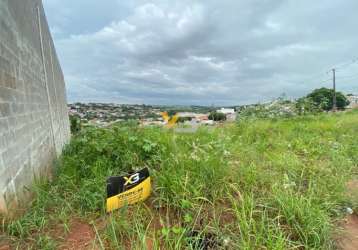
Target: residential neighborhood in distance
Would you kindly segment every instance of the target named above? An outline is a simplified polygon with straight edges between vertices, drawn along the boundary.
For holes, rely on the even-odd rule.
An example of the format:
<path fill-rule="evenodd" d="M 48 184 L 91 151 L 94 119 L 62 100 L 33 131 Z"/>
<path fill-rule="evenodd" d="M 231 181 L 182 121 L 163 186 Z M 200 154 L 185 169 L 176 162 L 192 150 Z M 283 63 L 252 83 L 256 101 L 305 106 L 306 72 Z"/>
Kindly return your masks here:
<path fill-rule="evenodd" d="M 357 108 L 358 108 L 358 95 L 350 94 L 348 94 L 347 96 L 347 100 L 348 99 L 350 103 L 348 107 L 346 107 L 350 109 Z"/>
<path fill-rule="evenodd" d="M 82 123 L 85 124 L 105 127 L 117 122 L 121 122 L 133 120 L 137 121 L 142 125 L 163 125 L 164 123 L 161 113 L 163 112 L 167 112 L 171 115 L 177 114 L 183 123 L 194 125 L 193 124 L 211 125 L 215 123 L 209 119 L 209 114 L 214 111 L 225 114 L 228 121 L 234 121 L 236 118 L 236 109 L 232 107 L 230 108 L 222 108 L 202 106 L 170 106 L 127 104 L 99 103 L 74 103 L 68 105 L 69 112 L 70 116 L 76 116 L 80 118 Z"/>
<path fill-rule="evenodd" d="M 214 119 L 210 119 L 210 114 L 214 112 L 224 114 L 226 122 L 235 121 L 241 112 L 248 110 L 253 110 L 264 109 L 272 113 L 269 117 L 275 114 L 288 115 L 292 115 L 298 111 L 294 108 L 297 100 L 282 100 L 282 98 L 278 98 L 274 100 L 260 104 L 256 104 L 226 107 L 202 106 L 165 106 L 155 105 L 133 104 L 96 103 L 78 103 L 68 104 L 68 107 L 70 116 L 77 116 L 83 124 L 105 127 L 118 122 L 133 121 L 138 121 L 140 125 L 146 126 L 153 125 L 161 126 L 166 124 L 162 117 L 162 112 L 168 112 L 170 117 L 176 114 L 180 117 L 179 122 L 184 124 L 193 126 L 198 125 L 213 125 L 218 122 Z M 350 103 L 346 109 L 358 108 L 358 95 L 352 94 L 345 95 Z"/>

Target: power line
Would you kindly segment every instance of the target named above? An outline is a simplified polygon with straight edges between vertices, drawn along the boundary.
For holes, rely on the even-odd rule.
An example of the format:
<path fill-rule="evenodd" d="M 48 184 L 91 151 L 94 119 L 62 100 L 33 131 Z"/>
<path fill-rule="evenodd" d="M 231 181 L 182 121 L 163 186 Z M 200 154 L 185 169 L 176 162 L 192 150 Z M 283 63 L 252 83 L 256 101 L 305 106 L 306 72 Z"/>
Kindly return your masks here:
<path fill-rule="evenodd" d="M 336 78 L 336 72 L 341 70 L 342 69 L 344 69 L 354 64 L 358 63 L 358 58 L 356 58 L 354 59 L 349 61 L 336 66 L 337 67 L 332 67 L 332 70 L 326 72 L 326 74 L 329 74 L 331 71 L 333 74 L 333 82 L 334 98 L 336 95 L 336 80 L 347 79 L 355 79 L 358 75 L 354 75 L 341 77 Z M 324 74 L 324 70 L 323 72 L 315 74 L 301 81 L 296 81 L 281 79 L 285 82 L 288 82 L 298 84 L 304 84 L 309 81 L 312 81 L 316 79 Z M 317 81 L 318 82 L 321 84 L 324 84 L 332 81 L 332 78 L 328 78 L 330 79 L 326 79 Z M 335 100 L 333 100 L 333 103 L 335 103 Z M 340 70 L 336 70 L 339 69 L 340 69 Z"/>
<path fill-rule="evenodd" d="M 353 80 L 358 78 L 358 76 L 355 77 L 354 77 L 347 79 L 342 79 L 345 80 Z"/>
<path fill-rule="evenodd" d="M 324 72 L 322 72 L 317 74 L 316 74 L 310 77 L 305 79 L 305 81 L 311 80 L 315 79 L 324 74 Z"/>
<path fill-rule="evenodd" d="M 309 81 L 315 81 L 319 82 L 324 83 L 331 80 L 331 78 L 327 79 L 323 79 L 317 80 L 316 79 L 325 74 L 324 73 L 324 72 L 321 73 L 313 75 L 310 77 L 300 81 L 284 80 L 284 81 L 293 83 L 298 84 L 304 84 Z"/>
<path fill-rule="evenodd" d="M 358 62 L 358 58 L 351 60 L 348 62 L 342 64 L 335 67 L 332 67 L 336 69 L 336 71 L 337 71 L 343 68 L 346 68 L 352 65 L 357 63 Z"/>
<path fill-rule="evenodd" d="M 346 79 L 350 79 L 353 78 L 353 79 L 357 77 L 358 77 L 358 74 L 353 74 L 355 75 L 347 76 L 340 77 L 337 79 L 344 79 L 342 80 Z"/>
<path fill-rule="evenodd" d="M 334 68 L 337 73 L 337 69 L 340 69 L 349 67 L 351 65 L 358 63 L 358 58 L 356 58 L 344 63 L 340 64 L 335 67 L 334 66 L 330 68 Z M 311 81 L 317 78 L 323 74 L 324 71 L 322 71 L 322 73 L 318 73 L 313 75 L 312 76 L 307 78 L 301 82 L 300 80 L 300 83 L 303 83 L 310 80 Z M 326 83 L 324 82 L 332 80 L 331 78 L 329 79 L 325 80 L 324 79 L 322 83 Z M 327 73 L 327 74 L 331 72 L 331 70 L 325 73 Z M 297 81 L 296 83 L 298 83 Z"/>
<path fill-rule="evenodd" d="M 333 79 L 329 78 L 328 79 L 320 81 L 322 83 L 326 83 L 331 81 Z"/>

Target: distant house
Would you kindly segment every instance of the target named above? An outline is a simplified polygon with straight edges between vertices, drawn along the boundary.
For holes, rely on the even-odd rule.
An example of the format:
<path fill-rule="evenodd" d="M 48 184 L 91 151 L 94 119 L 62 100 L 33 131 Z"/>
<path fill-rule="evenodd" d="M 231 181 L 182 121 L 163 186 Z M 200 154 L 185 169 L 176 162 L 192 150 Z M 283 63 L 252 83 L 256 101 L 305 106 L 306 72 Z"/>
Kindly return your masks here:
<path fill-rule="evenodd" d="M 191 118 L 195 118 L 197 114 L 193 112 L 179 112 L 176 114 L 180 117 Z"/>
<path fill-rule="evenodd" d="M 235 109 L 226 108 L 222 108 L 216 111 L 219 113 L 222 113 L 226 115 L 226 119 L 229 121 L 234 121 L 236 120 L 237 112 L 236 114 Z"/>
<path fill-rule="evenodd" d="M 348 99 L 350 103 L 348 107 L 346 107 L 350 109 L 357 108 L 358 108 L 358 95 L 348 95 L 347 98 Z"/>
<path fill-rule="evenodd" d="M 206 121 L 208 120 L 208 116 L 210 115 L 206 114 L 203 114 L 191 112 L 179 112 L 176 114 L 180 117 L 185 118 L 191 118 L 191 120 L 196 121 L 198 123 L 203 122 L 201 121 Z"/>
<path fill-rule="evenodd" d="M 144 120 L 139 123 L 143 126 L 162 126 L 166 124 L 162 121 L 152 121 Z"/>
<path fill-rule="evenodd" d="M 202 119 L 201 124 L 206 125 L 214 125 L 214 121 L 212 120 L 203 120 Z"/>

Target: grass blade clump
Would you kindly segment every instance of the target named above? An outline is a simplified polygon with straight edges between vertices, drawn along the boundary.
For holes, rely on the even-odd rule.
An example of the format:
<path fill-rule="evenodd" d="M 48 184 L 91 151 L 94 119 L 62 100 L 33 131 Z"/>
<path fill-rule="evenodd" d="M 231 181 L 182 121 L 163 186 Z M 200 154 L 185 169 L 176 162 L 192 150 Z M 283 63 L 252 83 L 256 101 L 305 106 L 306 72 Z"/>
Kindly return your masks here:
<path fill-rule="evenodd" d="M 210 129 L 201 127 L 196 133 L 181 133 L 161 128 L 144 128 L 132 125 L 120 125 L 108 128 L 88 128 L 74 137 L 62 154 L 53 182 L 40 182 L 33 187 L 35 197 L 26 213 L 17 219 L 3 221 L 2 231 L 14 246 L 25 246 L 35 249 L 50 249 L 60 245 L 71 231 L 71 225 L 75 217 L 79 218 L 96 228 L 95 242 L 101 249 L 197 249 L 209 244 L 221 249 L 332 249 L 334 245 L 332 235 L 336 232 L 334 221 L 340 218 L 347 204 L 358 204 L 345 196 L 346 182 L 358 175 L 358 113 L 353 111 L 344 113 L 276 119 L 261 119 L 247 120 Z M 145 166 L 149 167 L 153 181 L 153 193 L 148 201 L 120 209 L 110 214 L 105 214 L 105 183 L 108 176 L 123 174 Z"/>

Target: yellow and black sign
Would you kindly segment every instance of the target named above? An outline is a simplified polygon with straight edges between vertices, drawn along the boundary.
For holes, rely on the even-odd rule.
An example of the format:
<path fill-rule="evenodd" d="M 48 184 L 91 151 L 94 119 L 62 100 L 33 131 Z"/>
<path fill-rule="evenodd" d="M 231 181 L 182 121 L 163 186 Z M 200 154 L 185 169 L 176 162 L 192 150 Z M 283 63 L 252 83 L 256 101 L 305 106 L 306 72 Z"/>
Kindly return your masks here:
<path fill-rule="evenodd" d="M 177 114 L 173 115 L 175 116 L 170 117 L 168 114 L 168 112 L 162 112 L 161 114 L 166 125 L 166 127 L 170 128 L 174 127 L 174 126 L 177 122 L 179 118 L 179 115 Z"/>
<path fill-rule="evenodd" d="M 107 212 L 110 212 L 114 210 L 122 207 L 127 204 L 133 204 L 137 202 L 142 201 L 148 198 L 150 194 L 151 190 L 151 182 L 148 167 L 129 175 L 123 176 L 109 177 L 107 180 Z"/>

